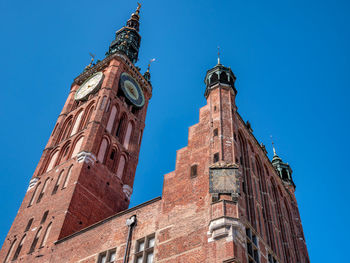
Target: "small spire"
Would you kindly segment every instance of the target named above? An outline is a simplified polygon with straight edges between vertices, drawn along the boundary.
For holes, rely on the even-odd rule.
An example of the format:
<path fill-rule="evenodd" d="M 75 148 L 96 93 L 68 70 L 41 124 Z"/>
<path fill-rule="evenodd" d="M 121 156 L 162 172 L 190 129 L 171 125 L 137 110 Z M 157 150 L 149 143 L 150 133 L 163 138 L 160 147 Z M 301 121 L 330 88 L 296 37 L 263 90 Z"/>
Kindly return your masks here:
<path fill-rule="evenodd" d="M 274 156 L 277 156 L 275 148 L 273 138 L 271 134 L 270 138 L 271 137 L 272 144 Z"/>
<path fill-rule="evenodd" d="M 135 12 L 138 16 L 142 5 L 140 4 L 142 3 L 137 2 L 138 6 Z"/>
<path fill-rule="evenodd" d="M 220 48 L 218 45 L 218 65 L 222 64 L 220 62 Z"/>

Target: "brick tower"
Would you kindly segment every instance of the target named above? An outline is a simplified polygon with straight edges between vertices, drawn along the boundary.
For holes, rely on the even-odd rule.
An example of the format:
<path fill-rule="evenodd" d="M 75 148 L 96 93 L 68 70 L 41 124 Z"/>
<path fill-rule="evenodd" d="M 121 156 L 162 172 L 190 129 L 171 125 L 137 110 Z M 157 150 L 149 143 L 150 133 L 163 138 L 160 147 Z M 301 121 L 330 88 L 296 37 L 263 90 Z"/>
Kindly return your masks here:
<path fill-rule="evenodd" d="M 115 40 L 111 44 L 105 59 L 93 65 L 93 61 L 85 68 L 84 72 L 75 79 L 71 87 L 68 97 L 31 180 L 26 194 L 17 215 L 7 236 L 0 258 L 6 261 L 15 260 L 28 253 L 29 255 L 39 247 L 43 247 L 50 240 L 55 241 L 128 208 L 134 180 L 148 103 L 152 93 L 150 82 L 150 75 L 148 71 L 143 76 L 134 64 L 137 60 L 141 38 L 138 34 L 140 5 L 128 21 L 126 26 L 116 32 Z M 10 245 L 12 247 L 6 257 L 4 253 Z"/>

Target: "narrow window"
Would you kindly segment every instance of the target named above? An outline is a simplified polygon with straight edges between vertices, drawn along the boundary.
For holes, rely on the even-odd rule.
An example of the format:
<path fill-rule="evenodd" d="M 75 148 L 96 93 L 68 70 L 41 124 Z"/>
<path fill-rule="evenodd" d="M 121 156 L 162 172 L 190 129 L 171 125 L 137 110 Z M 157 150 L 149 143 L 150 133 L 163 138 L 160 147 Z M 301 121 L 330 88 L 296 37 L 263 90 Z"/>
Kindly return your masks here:
<path fill-rule="evenodd" d="M 85 129 L 89 123 L 92 113 L 94 109 L 94 108 L 92 105 L 88 112 L 83 126 L 83 129 Z"/>
<path fill-rule="evenodd" d="M 36 195 L 38 191 L 38 189 L 41 183 L 39 182 L 36 188 L 35 189 L 35 190 L 28 205 L 29 208 L 32 204 L 33 204 L 36 197 Z"/>
<path fill-rule="evenodd" d="M 31 218 L 28 222 L 24 232 L 27 232 L 30 228 L 32 224 L 33 220 L 33 218 Z"/>
<path fill-rule="evenodd" d="M 215 136 L 213 137 L 218 136 L 218 129 L 216 129 L 218 128 L 214 129 L 213 135 Z"/>
<path fill-rule="evenodd" d="M 114 160 L 115 154 L 115 150 L 112 150 L 111 154 L 110 155 L 110 159 L 113 160 Z"/>
<path fill-rule="evenodd" d="M 107 98 L 107 96 L 104 96 L 101 102 L 100 106 L 100 110 L 103 110 L 105 106 Z"/>
<path fill-rule="evenodd" d="M 32 253 L 34 251 L 40 237 L 40 235 L 42 231 L 42 227 L 40 227 L 36 234 L 34 239 L 30 248 L 29 253 Z"/>
<path fill-rule="evenodd" d="M 40 224 L 42 224 L 46 221 L 49 211 L 47 211 L 49 210 L 45 211 L 45 213 L 44 213 L 42 218 Z"/>
<path fill-rule="evenodd" d="M 106 129 L 107 131 L 107 132 L 111 133 L 115 119 L 117 113 L 117 109 L 116 106 L 113 106 L 109 118 Z"/>
<path fill-rule="evenodd" d="M 124 144 L 123 144 L 126 149 L 128 149 L 129 148 L 129 144 L 130 140 L 133 127 L 133 126 L 131 122 L 129 122 L 127 127 L 126 136 L 125 134 Z"/>
<path fill-rule="evenodd" d="M 80 137 L 82 138 L 79 138 L 75 145 L 72 155 L 72 159 L 74 157 L 80 152 L 84 137 Z"/>
<path fill-rule="evenodd" d="M 101 143 L 99 151 L 98 156 L 97 158 L 100 163 L 104 163 L 105 156 L 108 145 L 108 142 L 106 138 L 103 138 L 102 142 Z"/>
<path fill-rule="evenodd" d="M 57 191 L 61 182 L 63 176 L 64 170 L 62 170 L 59 175 L 55 185 L 52 192 L 52 195 L 56 194 Z"/>
<path fill-rule="evenodd" d="M 46 181 L 45 181 L 41 191 L 39 195 L 36 203 L 39 203 L 44 195 L 45 192 L 48 184 L 49 182 L 49 178 L 47 178 Z"/>
<path fill-rule="evenodd" d="M 50 222 L 46 229 L 44 236 L 40 245 L 40 247 L 44 247 L 46 243 L 51 229 L 52 223 L 53 222 Z"/>
<path fill-rule="evenodd" d="M 13 259 L 12 259 L 13 261 L 17 259 L 20 253 L 23 246 L 24 242 L 26 238 L 26 233 L 22 238 L 15 252 Z"/>
<path fill-rule="evenodd" d="M 219 161 L 219 153 L 215 153 L 213 159 L 214 164 L 215 163 Z"/>
<path fill-rule="evenodd" d="M 122 132 L 124 124 L 124 123 L 126 120 L 126 119 L 125 115 L 123 115 L 119 122 L 118 127 L 116 133 L 116 137 L 117 137 L 121 138 L 122 136 Z"/>
<path fill-rule="evenodd" d="M 55 165 L 58 157 L 59 151 L 56 151 L 51 157 L 48 167 L 47 166 L 46 172 L 51 170 Z"/>
<path fill-rule="evenodd" d="M 124 169 L 126 161 L 125 157 L 123 155 L 120 157 L 119 164 L 117 170 L 117 177 L 121 179 L 122 179 L 123 173 L 124 173 Z"/>
<path fill-rule="evenodd" d="M 192 165 L 191 168 L 191 177 L 193 178 L 197 176 L 197 169 L 198 165 Z"/>
<path fill-rule="evenodd" d="M 66 188 L 68 184 L 70 178 L 73 165 L 71 166 L 70 167 L 68 171 L 65 179 L 63 185 L 62 189 Z"/>
<path fill-rule="evenodd" d="M 80 123 L 83 115 L 83 111 L 80 111 L 80 112 L 77 117 L 74 124 L 72 131 L 70 135 L 72 136 L 72 135 L 76 134 L 76 133 L 79 129 Z"/>
<path fill-rule="evenodd" d="M 5 259 L 4 262 L 5 263 L 9 262 L 8 259 L 10 258 L 15 246 L 17 239 L 14 239 L 14 240 L 11 245 L 9 249 Z"/>

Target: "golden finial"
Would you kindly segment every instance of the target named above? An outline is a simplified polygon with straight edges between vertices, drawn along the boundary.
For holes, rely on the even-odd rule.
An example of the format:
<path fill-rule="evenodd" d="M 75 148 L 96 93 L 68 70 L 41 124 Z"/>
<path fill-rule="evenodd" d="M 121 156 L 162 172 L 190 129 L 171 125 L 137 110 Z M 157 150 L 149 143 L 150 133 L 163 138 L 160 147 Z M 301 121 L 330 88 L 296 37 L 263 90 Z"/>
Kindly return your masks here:
<path fill-rule="evenodd" d="M 273 151 L 275 157 L 277 155 L 276 152 L 273 139 L 272 135 L 270 135 L 272 143 Z"/>
<path fill-rule="evenodd" d="M 91 60 L 89 64 L 89 65 L 86 66 L 85 69 L 89 69 L 92 65 L 95 58 L 95 55 L 91 53 L 88 54 L 91 56 Z"/>
<path fill-rule="evenodd" d="M 157 59 L 154 58 L 150 60 L 148 65 L 147 72 L 151 71 L 150 70 L 151 63 L 155 61 Z"/>
<path fill-rule="evenodd" d="M 220 47 L 218 45 L 218 64 L 222 64 L 220 62 Z"/>

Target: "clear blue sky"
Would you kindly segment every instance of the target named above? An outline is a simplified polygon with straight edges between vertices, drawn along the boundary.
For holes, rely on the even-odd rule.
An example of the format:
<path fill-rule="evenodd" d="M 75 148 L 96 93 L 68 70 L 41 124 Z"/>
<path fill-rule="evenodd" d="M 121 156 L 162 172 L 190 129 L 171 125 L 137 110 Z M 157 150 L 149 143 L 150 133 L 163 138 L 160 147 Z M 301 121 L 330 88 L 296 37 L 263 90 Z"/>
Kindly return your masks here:
<path fill-rule="evenodd" d="M 267 146 L 271 157 L 270 134 L 274 136 L 279 155 L 293 167 L 296 192 L 309 251 L 312 262 L 344 262 L 349 240 L 349 200 L 348 196 L 349 180 L 349 103 L 350 35 L 349 1 L 326 0 L 240 1 L 236 0 L 168 1 L 147 0 L 142 7 L 140 32 L 142 36 L 139 65 L 144 71 L 148 60 L 154 57 L 158 59 L 152 66 L 153 97 L 150 103 L 132 200 L 132 206 L 161 195 L 163 175 L 174 169 L 176 150 L 186 146 L 188 127 L 198 122 L 199 108 L 205 105 L 203 79 L 207 70 L 216 64 L 216 49 L 219 44 L 222 50 L 222 64 L 231 67 L 237 77 L 236 87 L 238 91 L 237 103 L 240 114 L 252 123 L 255 136 Z M 2 244 L 20 205 L 31 177 L 64 103 L 72 81 L 90 61 L 89 52 L 95 53 L 102 60 L 116 30 L 123 26 L 136 6 L 136 1 L 93 1 L 89 0 L 79 1 L 10 1 L 0 0 L 1 103 L 0 108 L 1 171 L 0 186 L 1 209 L 0 226 L 0 240 Z"/>

